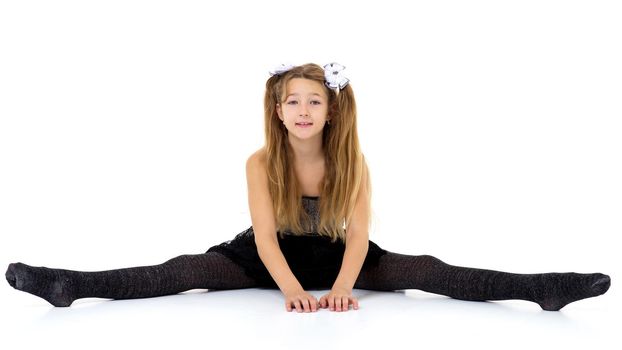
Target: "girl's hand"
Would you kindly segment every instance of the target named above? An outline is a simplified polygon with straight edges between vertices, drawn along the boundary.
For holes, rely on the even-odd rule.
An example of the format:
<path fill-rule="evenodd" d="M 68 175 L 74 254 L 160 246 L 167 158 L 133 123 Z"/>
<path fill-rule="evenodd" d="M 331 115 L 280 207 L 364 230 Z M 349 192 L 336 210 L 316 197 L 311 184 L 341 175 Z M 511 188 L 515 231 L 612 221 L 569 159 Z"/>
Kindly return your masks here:
<path fill-rule="evenodd" d="M 292 309 L 292 303 L 297 311 L 298 312 L 302 312 L 304 308 L 304 312 L 316 312 L 319 306 L 318 300 L 312 295 L 308 293 L 302 289 L 298 289 L 291 292 L 284 293 L 285 297 L 286 310 L 291 313 Z"/>
<path fill-rule="evenodd" d="M 352 295 L 351 289 L 339 288 L 333 287 L 329 293 L 325 295 L 320 298 L 320 306 L 323 308 L 329 307 L 331 311 L 348 311 L 351 302 L 354 311 L 358 309 L 358 302 L 357 298 Z"/>

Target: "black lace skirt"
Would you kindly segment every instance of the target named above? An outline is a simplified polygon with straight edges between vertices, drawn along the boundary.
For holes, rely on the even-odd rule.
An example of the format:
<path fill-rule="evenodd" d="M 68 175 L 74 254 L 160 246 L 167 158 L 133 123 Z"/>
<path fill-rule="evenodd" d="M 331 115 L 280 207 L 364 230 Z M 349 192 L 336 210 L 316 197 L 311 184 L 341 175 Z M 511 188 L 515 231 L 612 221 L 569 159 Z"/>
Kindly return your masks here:
<path fill-rule="evenodd" d="M 290 268 L 304 289 L 330 289 L 335 281 L 340 270 L 345 249 L 345 244 L 340 241 L 333 243 L 330 238 L 318 235 L 300 236 L 285 234 L 283 239 L 277 235 L 280 248 Z M 236 235 L 232 240 L 210 247 L 206 252 L 217 252 L 226 256 L 242 267 L 247 275 L 256 280 L 259 287 L 274 288 L 278 287 L 258 255 L 253 229 L 252 227 Z M 367 268 L 376 266 L 380 257 L 388 252 L 370 240 L 368 252 L 362 268 Z"/>

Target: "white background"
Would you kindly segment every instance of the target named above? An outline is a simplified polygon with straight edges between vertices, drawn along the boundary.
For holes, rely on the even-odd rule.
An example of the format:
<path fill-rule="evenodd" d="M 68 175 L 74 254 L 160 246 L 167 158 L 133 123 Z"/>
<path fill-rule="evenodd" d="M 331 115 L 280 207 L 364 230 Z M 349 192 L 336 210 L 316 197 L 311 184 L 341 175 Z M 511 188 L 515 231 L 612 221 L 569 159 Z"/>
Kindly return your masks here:
<path fill-rule="evenodd" d="M 221 3 L 201 1 L 2 1 L 0 7 L 0 264 L 5 267 L 11 262 L 90 271 L 160 263 L 180 254 L 200 253 L 250 227 L 244 168 L 246 158 L 263 144 L 263 94 L 269 69 L 282 62 L 323 64 L 335 61 L 344 64 L 357 98 L 359 136 L 372 173 L 374 225 L 369 237 L 385 249 L 406 254 L 432 254 L 451 264 L 525 273 L 557 271 L 602 272 L 612 276 L 613 284 L 607 295 L 571 304 L 559 313 L 540 312 L 536 304 L 518 301 L 473 304 L 412 291 L 397 293 L 360 293 L 361 310 L 338 314 L 327 311 L 302 315 L 285 312 L 280 292 L 255 290 L 196 293 L 145 300 L 108 302 L 97 299 L 78 301 L 69 309 L 53 308 L 40 298 L 13 290 L 7 283 L 0 287 L 3 328 L 19 346 L 56 343 L 77 348 L 96 338 L 103 349 L 124 338 L 126 344 L 164 346 L 230 343 L 252 346 L 250 335 L 264 337 L 266 347 L 302 346 L 299 338 L 314 334 L 309 346 L 384 345 L 510 347 L 553 345 L 569 348 L 619 343 L 612 324 L 621 311 L 616 281 L 620 273 L 619 244 L 613 243 L 622 231 L 622 47 L 622 10 L 617 1 L 459 1 L 343 3 L 332 1 L 230 1 Z"/>

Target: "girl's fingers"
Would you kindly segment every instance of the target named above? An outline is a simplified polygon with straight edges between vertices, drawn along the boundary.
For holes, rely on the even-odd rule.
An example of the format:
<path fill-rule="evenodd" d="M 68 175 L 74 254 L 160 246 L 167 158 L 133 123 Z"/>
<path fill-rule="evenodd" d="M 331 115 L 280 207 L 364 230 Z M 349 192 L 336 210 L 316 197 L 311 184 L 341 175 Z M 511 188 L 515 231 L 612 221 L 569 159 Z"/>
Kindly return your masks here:
<path fill-rule="evenodd" d="M 302 310 L 302 308 L 299 300 L 295 300 L 294 303 L 295 307 L 297 312 L 301 312 Z"/>
<path fill-rule="evenodd" d="M 286 309 L 289 313 L 295 308 L 297 312 L 315 312 L 321 304 L 320 301 L 311 295 L 300 295 L 302 296 L 293 297 L 289 298 L 286 303 Z"/>
<path fill-rule="evenodd" d="M 315 312 L 316 310 L 317 312 L 318 305 L 318 301 L 316 299 L 312 299 L 311 302 L 311 311 Z"/>
<path fill-rule="evenodd" d="M 302 300 L 302 305 L 305 313 L 306 312 L 310 312 L 310 301 L 306 298 Z"/>
<path fill-rule="evenodd" d="M 322 296 L 319 300 L 312 295 L 308 294 L 300 294 L 294 297 L 291 297 L 286 304 L 287 311 L 291 312 L 295 308 L 297 312 L 314 312 L 318 310 L 318 308 L 328 308 L 332 311 L 348 311 L 351 303 L 353 310 L 359 309 L 359 306 L 357 298 L 351 295 L 335 295 L 330 293 Z"/>
<path fill-rule="evenodd" d="M 336 311 L 340 311 L 341 309 L 341 299 L 337 297 L 335 297 L 335 309 Z"/>
<path fill-rule="evenodd" d="M 348 311 L 351 304 L 353 310 L 359 309 L 358 299 L 352 295 L 344 296 L 339 296 L 327 294 L 321 297 L 319 300 L 310 295 L 306 296 L 304 295 L 295 300 L 291 301 L 287 306 L 287 311 L 293 311 L 292 303 L 297 312 L 314 312 L 321 308 L 327 308 L 333 311 Z"/>

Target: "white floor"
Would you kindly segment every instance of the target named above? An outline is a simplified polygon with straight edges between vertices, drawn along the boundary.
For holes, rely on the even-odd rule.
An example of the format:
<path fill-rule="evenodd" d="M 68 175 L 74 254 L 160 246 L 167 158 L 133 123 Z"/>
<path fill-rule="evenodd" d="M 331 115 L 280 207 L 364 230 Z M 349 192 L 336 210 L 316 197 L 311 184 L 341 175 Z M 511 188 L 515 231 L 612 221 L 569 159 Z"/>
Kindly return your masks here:
<path fill-rule="evenodd" d="M 373 348 L 395 346 L 423 349 L 428 348 L 530 349 L 549 348 L 571 349 L 620 348 L 619 329 L 614 323 L 621 311 L 615 289 L 602 296 L 570 304 L 560 312 L 541 311 L 537 305 L 523 301 L 481 302 L 465 302 L 414 290 L 387 292 L 353 290 L 360 303 L 359 311 L 333 312 L 323 309 L 313 313 L 286 312 L 280 291 L 254 288 L 250 289 L 217 291 L 195 290 L 177 295 L 145 299 L 127 300 L 81 299 L 68 308 L 54 308 L 41 299 L 12 289 L 7 283 L 0 288 L 2 295 L 2 328 L 5 349 L 61 348 L 66 349 L 152 348 L 161 349 L 203 348 L 290 349 Z M 326 291 L 311 291 L 319 299 Z"/>

